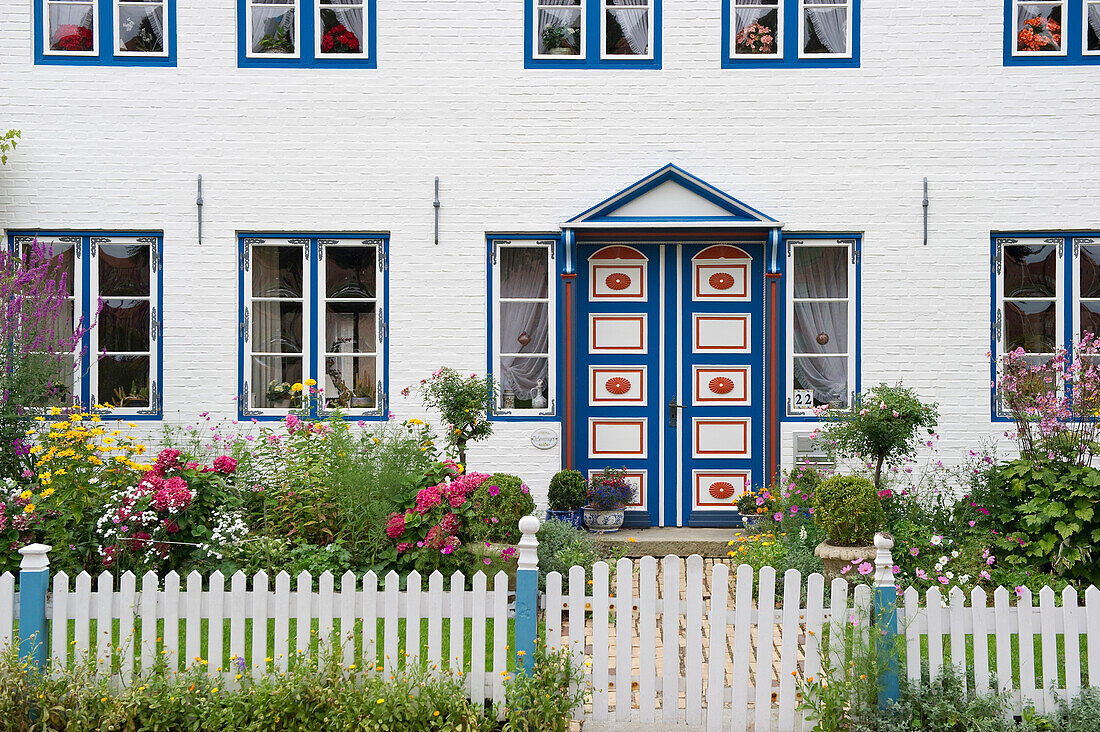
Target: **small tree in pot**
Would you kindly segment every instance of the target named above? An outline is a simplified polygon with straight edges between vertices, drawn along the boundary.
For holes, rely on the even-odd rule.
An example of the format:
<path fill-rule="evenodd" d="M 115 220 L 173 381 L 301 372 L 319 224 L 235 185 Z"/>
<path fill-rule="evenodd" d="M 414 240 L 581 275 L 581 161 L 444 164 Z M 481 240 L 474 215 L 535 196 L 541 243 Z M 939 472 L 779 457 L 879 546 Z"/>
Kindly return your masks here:
<path fill-rule="evenodd" d="M 582 527 L 583 514 L 581 510 L 587 501 L 587 482 L 584 477 L 579 471 L 571 470 L 562 470 L 555 474 L 549 482 L 547 520 L 552 519 L 568 523 L 578 529 Z"/>
<path fill-rule="evenodd" d="M 826 578 L 831 579 L 847 574 L 844 565 L 854 566 L 860 574 L 868 574 L 873 568 L 872 560 L 876 552 L 873 542 L 874 534 L 884 524 L 885 516 L 874 484 L 866 478 L 838 475 L 823 481 L 814 492 L 813 503 L 815 522 L 826 532 L 827 540 L 818 545 L 814 553 L 824 561 Z"/>

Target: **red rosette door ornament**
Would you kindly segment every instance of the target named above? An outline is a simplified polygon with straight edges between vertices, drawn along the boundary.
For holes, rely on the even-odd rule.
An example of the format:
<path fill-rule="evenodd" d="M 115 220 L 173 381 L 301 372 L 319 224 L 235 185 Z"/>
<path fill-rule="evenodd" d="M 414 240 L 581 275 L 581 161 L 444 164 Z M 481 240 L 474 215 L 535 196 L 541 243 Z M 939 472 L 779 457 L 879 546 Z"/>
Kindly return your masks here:
<path fill-rule="evenodd" d="M 730 274 L 726 272 L 718 272 L 711 275 L 708 280 L 709 285 L 715 290 L 724 291 L 730 289 L 735 283 L 734 277 Z"/>
<path fill-rule="evenodd" d="M 608 289 L 615 291 L 622 291 L 630 287 L 632 280 L 628 274 L 620 272 L 615 272 L 605 277 L 605 284 Z"/>
<path fill-rule="evenodd" d="M 708 385 L 711 392 L 720 395 L 726 395 L 733 391 L 735 384 L 730 378 L 723 376 L 713 378 L 709 381 Z"/>
<path fill-rule="evenodd" d="M 718 481 L 711 484 L 709 488 L 710 495 L 717 500 L 728 500 L 734 496 L 736 490 L 734 485 L 726 481 Z"/>
<path fill-rule="evenodd" d="M 607 392 L 618 397 L 625 394 L 631 389 L 631 382 L 627 379 L 623 377 L 614 377 L 605 381 L 605 388 Z"/>

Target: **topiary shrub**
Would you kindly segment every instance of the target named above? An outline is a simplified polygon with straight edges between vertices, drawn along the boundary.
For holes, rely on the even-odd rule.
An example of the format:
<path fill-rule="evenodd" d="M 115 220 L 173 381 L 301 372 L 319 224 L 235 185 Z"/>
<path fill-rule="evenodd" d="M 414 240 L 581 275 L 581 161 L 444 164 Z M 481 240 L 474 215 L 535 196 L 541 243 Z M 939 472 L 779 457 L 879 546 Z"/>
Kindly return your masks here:
<path fill-rule="evenodd" d="M 873 483 L 865 478 L 837 475 L 822 481 L 815 490 L 813 500 L 815 522 L 826 532 L 828 543 L 837 546 L 864 546 L 870 544 L 876 531 L 883 525 L 885 518 L 881 504 Z"/>
<path fill-rule="evenodd" d="M 575 470 L 561 470 L 551 478 L 549 485 L 548 502 L 551 511 L 569 511 L 581 508 L 587 501 L 587 482 L 583 474 Z"/>
<path fill-rule="evenodd" d="M 529 489 L 518 476 L 504 473 L 494 473 L 471 494 L 474 517 L 469 528 L 472 540 L 478 541 L 513 544 L 517 543 L 521 535 L 518 526 L 520 518 L 533 513 L 536 508 Z"/>

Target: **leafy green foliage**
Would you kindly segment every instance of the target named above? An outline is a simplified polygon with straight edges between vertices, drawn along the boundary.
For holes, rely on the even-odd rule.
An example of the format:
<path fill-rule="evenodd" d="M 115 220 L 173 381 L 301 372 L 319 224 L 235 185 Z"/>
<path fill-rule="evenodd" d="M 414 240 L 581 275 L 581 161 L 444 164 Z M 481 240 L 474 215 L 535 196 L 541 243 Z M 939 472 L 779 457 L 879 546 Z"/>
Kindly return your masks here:
<path fill-rule="evenodd" d="M 537 646 L 533 663 L 526 672 L 518 671 L 505 681 L 507 702 L 505 709 L 505 718 L 502 732 L 567 732 L 573 710 L 584 703 L 589 691 L 584 683 L 583 669 L 573 659 L 571 652 L 566 647 L 551 652 Z"/>
<path fill-rule="evenodd" d="M 538 541 L 539 585 L 544 590 L 546 575 L 550 572 L 559 572 L 563 578 L 563 589 L 567 586 L 569 569 L 573 566 L 585 567 L 586 576 L 590 578 L 592 565 L 603 558 L 591 534 L 575 529 L 571 524 L 554 520 L 549 520 L 541 524 L 536 536 Z"/>
<path fill-rule="evenodd" d="M 587 500 L 587 482 L 583 474 L 575 470 L 561 470 L 552 477 L 549 484 L 548 501 L 550 510 L 561 511 L 575 510 L 584 506 Z"/>
<path fill-rule="evenodd" d="M 813 499 L 814 516 L 817 524 L 824 529 L 830 543 L 839 546 L 862 546 L 870 544 L 875 532 L 884 524 L 884 513 L 874 486 L 869 480 L 860 477 L 835 475 L 817 485 Z"/>
<path fill-rule="evenodd" d="M 0 136 L 0 165 L 6 165 L 7 161 L 7 153 L 14 149 L 18 143 L 17 141 L 21 138 L 21 130 L 10 129 Z"/>
<path fill-rule="evenodd" d="M 518 524 L 521 517 L 534 513 L 535 505 L 529 489 L 518 476 L 504 473 L 495 473 L 483 482 L 471 495 L 473 506 L 473 517 L 469 529 L 470 538 L 475 541 L 514 544 L 518 542 L 520 535 Z"/>
<path fill-rule="evenodd" d="M 421 396 L 426 406 L 438 410 L 445 428 L 445 436 L 449 447 L 455 450 L 460 463 L 466 464 L 466 447 L 469 442 L 485 439 L 493 433 L 492 422 L 488 420 L 488 409 L 494 402 L 499 388 L 491 375 L 480 377 L 474 374 L 465 377 L 449 367 L 441 367 L 428 378 L 422 379 L 415 389 Z M 408 396 L 413 387 L 407 387 L 401 391 L 404 396 Z"/>

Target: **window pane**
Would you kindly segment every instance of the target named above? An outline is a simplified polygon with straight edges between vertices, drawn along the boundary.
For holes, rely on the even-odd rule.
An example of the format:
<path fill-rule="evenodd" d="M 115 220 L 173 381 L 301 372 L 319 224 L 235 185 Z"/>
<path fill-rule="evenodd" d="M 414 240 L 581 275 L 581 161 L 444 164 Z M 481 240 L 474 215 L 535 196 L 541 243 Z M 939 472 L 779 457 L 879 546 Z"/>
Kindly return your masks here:
<path fill-rule="evenodd" d="M 150 296 L 150 269 L 149 265 L 150 249 L 147 245 L 121 245 L 113 244 L 99 246 L 99 294 L 104 297 L 115 296 L 131 296 L 135 297 Z"/>
<path fill-rule="evenodd" d="M 326 406 L 357 409 L 376 408 L 377 379 L 376 356 L 328 356 L 325 360 L 324 394 Z"/>
<path fill-rule="evenodd" d="M 321 26 L 318 30 L 321 34 L 320 50 L 322 54 L 356 54 L 364 52 L 363 37 L 363 0 L 321 0 Z"/>
<path fill-rule="evenodd" d="M 1089 51 L 1095 51 L 1100 52 L 1100 3 L 1089 3 L 1087 11 L 1087 30 L 1086 49 Z"/>
<path fill-rule="evenodd" d="M 608 0 L 605 13 L 606 36 L 605 41 L 605 54 L 610 55 L 647 55 L 649 51 L 650 8 L 648 0 Z"/>
<path fill-rule="evenodd" d="M 104 356 L 98 361 L 99 379 L 98 390 L 96 397 L 99 403 L 120 407 L 149 407 L 149 366 L 150 360 L 148 356 Z"/>
<path fill-rule="evenodd" d="M 794 352 L 799 354 L 816 353 L 848 353 L 848 304 L 844 302 L 794 303 Z"/>
<path fill-rule="evenodd" d="M 1080 249 L 1080 296 L 1084 298 L 1095 297 L 1100 297 L 1100 245 L 1082 245 Z"/>
<path fill-rule="evenodd" d="M 504 408 L 532 408 L 531 401 L 539 394 L 549 401 L 549 371 L 547 358 L 505 357 L 501 359 L 501 367 L 498 376 L 501 387 L 501 403 Z"/>
<path fill-rule="evenodd" d="M 500 323 L 498 327 L 500 353 L 533 353 L 544 354 L 548 352 L 548 307 L 547 303 L 529 302 L 505 302 L 500 305 Z"/>
<path fill-rule="evenodd" d="M 326 292 L 328 298 L 374 298 L 376 294 L 376 268 L 377 254 L 374 246 L 353 247 L 329 246 L 325 248 Z"/>
<path fill-rule="evenodd" d="M 296 21 L 293 0 L 252 0 L 251 26 L 253 53 L 290 54 L 295 53 L 295 25 Z"/>
<path fill-rule="evenodd" d="M 809 389 L 813 391 L 815 406 L 829 404 L 835 407 L 845 407 L 849 406 L 848 357 L 828 357 L 824 358 L 796 357 L 793 359 L 794 371 L 794 389 L 799 390 Z"/>
<path fill-rule="evenodd" d="M 54 406 L 67 406 L 73 404 L 77 400 L 77 396 L 74 392 L 74 386 L 76 379 L 76 357 L 68 355 L 42 354 L 36 357 L 40 359 L 39 366 L 43 369 L 55 375 L 47 384 L 46 390 L 41 399 L 35 400 L 37 406 L 43 407 Z"/>
<path fill-rule="evenodd" d="M 1059 52 L 1062 47 L 1062 7 L 1060 3 L 1027 3 L 1018 5 L 1016 17 L 1017 50 L 1025 52 Z"/>
<path fill-rule="evenodd" d="M 1005 302 L 1003 311 L 1006 349 L 1011 350 L 1021 347 L 1028 353 L 1054 353 L 1056 341 L 1056 304 L 1050 300 L 1039 302 Z"/>
<path fill-rule="evenodd" d="M 299 302 L 254 302 L 251 315 L 252 321 L 252 351 L 259 353 L 303 353 L 303 308 Z"/>
<path fill-rule="evenodd" d="M 1004 247 L 1003 258 L 1004 284 L 1004 297 L 1055 297 L 1057 293 L 1057 257 L 1054 245 L 1013 245 Z"/>
<path fill-rule="evenodd" d="M 580 0 L 539 0 L 537 25 L 539 42 L 538 53 L 556 55 L 580 55 L 582 12 Z"/>
<path fill-rule="evenodd" d="M 778 2 L 774 0 L 736 0 L 734 11 L 735 51 L 737 55 L 757 55 L 776 54 L 779 48 Z"/>
<path fill-rule="evenodd" d="M 301 406 L 300 394 L 291 392 L 292 385 L 302 382 L 302 365 L 303 361 L 301 357 L 252 357 L 251 400 L 254 407 L 261 408 L 292 408 Z"/>
<path fill-rule="evenodd" d="M 302 249 L 296 246 L 255 246 L 252 251 L 253 297 L 301 298 L 303 293 L 302 280 L 303 264 Z"/>
<path fill-rule="evenodd" d="M 500 249 L 500 283 L 501 289 L 500 298 L 546 298 L 548 294 L 548 251 L 544 248 L 519 248 L 505 247 Z"/>
<path fill-rule="evenodd" d="M 339 302 L 326 305 L 326 353 L 375 353 L 377 349 L 376 325 L 377 321 L 376 303 L 370 302 Z"/>
<path fill-rule="evenodd" d="M 98 317 L 98 335 L 100 349 L 110 352 L 148 352 L 150 344 L 150 306 L 148 300 L 105 300 Z"/>
<path fill-rule="evenodd" d="M 38 245 L 44 256 L 49 258 L 51 279 L 57 282 L 60 289 L 60 294 L 71 298 L 74 294 L 75 270 L 75 245 L 53 241 L 39 241 Z M 24 246 L 22 257 L 26 259 L 31 253 L 31 245 Z M 33 261 L 40 261 L 36 256 Z"/>
<path fill-rule="evenodd" d="M 803 52 L 807 54 L 847 54 L 848 14 L 847 7 L 841 6 L 834 0 L 805 0 L 803 23 Z M 819 5 L 823 7 L 809 7 Z"/>
<path fill-rule="evenodd" d="M 844 247 L 812 247 L 796 246 L 794 250 L 794 298 L 846 298 L 848 294 L 848 250 Z"/>
<path fill-rule="evenodd" d="M 93 6 L 91 2 L 49 3 L 50 51 L 85 52 L 94 50 Z"/>
<path fill-rule="evenodd" d="M 1081 319 L 1080 326 L 1082 333 L 1100 334 L 1100 302 L 1089 302 L 1087 303 L 1081 303 L 1081 311 L 1080 315 Z"/>
<path fill-rule="evenodd" d="M 164 49 L 163 33 L 164 29 L 164 10 L 161 2 L 139 2 L 123 1 L 118 5 L 118 50 L 126 52 L 153 53 L 162 53 Z"/>

